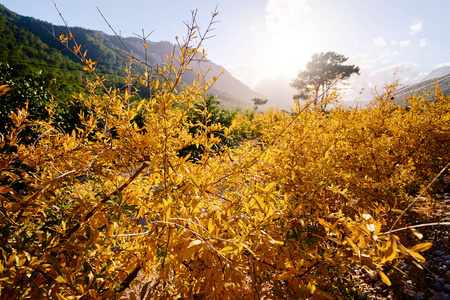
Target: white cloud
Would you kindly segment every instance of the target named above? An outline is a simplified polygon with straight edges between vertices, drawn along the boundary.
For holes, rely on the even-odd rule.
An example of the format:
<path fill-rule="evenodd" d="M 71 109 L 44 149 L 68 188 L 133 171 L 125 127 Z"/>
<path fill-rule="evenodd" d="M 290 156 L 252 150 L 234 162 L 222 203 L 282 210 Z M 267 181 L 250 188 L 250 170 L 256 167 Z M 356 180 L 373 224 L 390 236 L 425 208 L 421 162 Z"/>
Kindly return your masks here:
<path fill-rule="evenodd" d="M 359 67 L 360 67 L 361 70 L 365 70 L 372 69 L 373 67 L 376 63 L 376 59 L 369 57 L 369 55 L 367 54 L 360 54 L 348 58 L 350 59 L 346 62 L 349 64 L 353 64 Z"/>
<path fill-rule="evenodd" d="M 419 46 L 422 47 L 426 46 L 428 44 L 428 40 L 424 38 L 423 37 L 420 41 Z"/>
<path fill-rule="evenodd" d="M 377 59 L 382 61 L 382 63 L 388 63 L 390 61 L 391 57 L 398 56 L 399 54 L 399 52 L 397 51 L 387 51 L 383 53 Z"/>
<path fill-rule="evenodd" d="M 379 47 L 386 46 L 386 42 L 384 38 L 382 37 L 376 37 L 378 38 L 373 39 L 373 41 L 376 46 L 381 46 Z"/>
<path fill-rule="evenodd" d="M 403 40 L 401 41 L 400 42 L 400 47 L 403 48 L 407 47 L 410 43 L 410 40 Z"/>
<path fill-rule="evenodd" d="M 310 11 L 311 9 L 309 5 L 310 0 L 268 0 L 265 8 L 266 14 L 266 25 L 269 30 L 275 32 L 279 32 L 281 31 L 292 22 L 296 20 L 302 11 Z"/>
<path fill-rule="evenodd" d="M 353 89 L 347 90 L 345 92 L 344 100 L 349 100 L 358 99 L 363 102 L 367 102 L 372 99 L 372 88 L 376 87 L 377 91 L 381 93 L 383 92 L 383 86 L 394 82 L 395 80 L 399 80 L 399 83 L 404 86 L 418 82 L 426 75 L 422 70 L 421 65 L 417 63 L 407 62 L 401 62 L 401 63 L 381 68 L 371 72 L 368 70 L 361 69 L 360 76 L 352 76 L 348 82 Z"/>
<path fill-rule="evenodd" d="M 411 29 L 410 35 L 413 35 L 422 29 L 423 26 L 422 21 L 419 21 L 418 23 L 411 25 L 410 29 Z"/>
<path fill-rule="evenodd" d="M 420 80 L 424 75 L 421 68 L 421 65 L 417 63 L 407 62 L 401 62 L 401 63 L 385 67 L 377 70 L 368 74 L 368 78 L 370 79 L 371 83 L 377 86 L 381 86 L 386 83 L 392 83 L 395 79 L 399 79 L 400 83 L 404 85 L 408 85 L 416 82 Z"/>

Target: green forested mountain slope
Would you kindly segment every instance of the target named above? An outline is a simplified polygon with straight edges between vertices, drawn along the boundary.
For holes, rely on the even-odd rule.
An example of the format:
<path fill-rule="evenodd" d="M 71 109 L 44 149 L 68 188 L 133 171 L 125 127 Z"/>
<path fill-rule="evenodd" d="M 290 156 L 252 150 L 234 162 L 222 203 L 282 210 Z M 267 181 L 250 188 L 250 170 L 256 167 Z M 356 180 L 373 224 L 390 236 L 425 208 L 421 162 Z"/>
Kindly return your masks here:
<path fill-rule="evenodd" d="M 63 26 L 57 26 L 29 17 L 19 16 L 0 4 L 0 63 L 9 65 L 14 71 L 13 77 L 30 75 L 40 72 L 39 78 L 49 82 L 56 78 L 56 86 L 55 93 L 59 99 L 71 99 L 71 95 L 82 90 L 84 86 L 83 80 L 87 75 L 82 69 L 82 65 L 75 56 L 68 51 L 53 37 L 52 32 L 57 36 L 67 31 Z M 82 45 L 82 51 L 87 50 L 89 58 L 97 62 L 96 71 L 107 78 L 107 84 L 116 87 L 121 87 L 124 82 L 126 55 L 122 53 L 123 46 L 117 37 L 108 35 L 102 32 L 76 27 L 71 29 L 78 43 Z M 222 108 L 251 108 L 251 99 L 255 97 L 263 98 L 260 94 L 256 93 L 233 77 L 225 70 L 216 85 L 209 90 L 210 94 L 218 95 Z M 148 62 L 153 65 L 159 64 L 165 61 L 165 54 L 169 53 L 174 49 L 174 45 L 168 42 L 148 42 Z M 122 38 L 128 48 L 137 56 L 145 57 L 143 43 L 139 38 Z M 223 68 L 211 63 L 213 69 L 216 73 L 211 72 L 210 77 L 219 75 Z M 195 74 L 186 74 L 183 80 L 190 84 L 195 77 Z"/>

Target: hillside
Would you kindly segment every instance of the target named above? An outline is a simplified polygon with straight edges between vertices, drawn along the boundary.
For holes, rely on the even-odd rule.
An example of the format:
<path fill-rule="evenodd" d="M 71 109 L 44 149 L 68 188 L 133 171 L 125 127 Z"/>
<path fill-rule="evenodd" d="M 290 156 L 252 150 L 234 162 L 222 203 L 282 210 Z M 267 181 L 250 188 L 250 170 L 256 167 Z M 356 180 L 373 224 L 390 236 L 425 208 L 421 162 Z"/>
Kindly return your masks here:
<path fill-rule="evenodd" d="M 450 74 L 450 66 L 442 66 L 444 67 L 437 68 L 434 70 L 423 79 L 422 81 L 426 81 L 431 79 L 440 78 Z"/>
<path fill-rule="evenodd" d="M 397 102 L 401 103 L 405 99 L 412 94 L 427 93 L 432 89 L 432 92 L 429 96 L 430 101 L 434 101 L 433 90 L 434 92 L 433 85 L 438 84 L 444 95 L 448 95 L 450 92 L 450 66 L 435 69 L 421 81 L 415 84 L 410 85 L 402 88 L 397 91 L 397 95 L 395 97 Z"/>
<path fill-rule="evenodd" d="M 0 62 L 10 65 L 14 69 L 20 69 L 21 74 L 37 72 L 42 72 L 45 79 L 50 80 L 54 78 L 60 85 L 69 88 L 59 93 L 62 98 L 70 97 L 73 92 L 81 89 L 80 76 L 87 76 L 82 71 L 81 63 L 70 53 L 52 36 L 51 31 L 58 35 L 65 32 L 65 27 L 57 26 L 29 17 L 20 16 L 0 5 Z M 88 55 L 94 61 L 98 60 L 97 69 L 98 73 L 107 77 L 109 85 L 119 87 L 123 84 L 124 67 L 127 57 L 122 53 L 123 47 L 118 38 L 98 31 L 75 27 L 71 29 L 74 34 L 78 43 L 83 45 L 83 50 L 88 50 Z M 232 76 L 228 71 L 212 62 L 207 62 L 212 69 L 208 74 L 207 79 L 222 74 L 214 86 L 208 92 L 218 96 L 222 107 L 227 109 L 250 108 L 252 104 L 251 99 L 255 97 L 263 97 Z M 155 42 L 149 41 L 148 45 L 148 62 L 152 65 L 160 64 L 166 61 L 165 54 L 169 53 L 174 49 L 174 45 L 167 41 Z M 138 57 L 145 57 L 145 51 L 141 40 L 133 37 L 122 38 L 127 47 Z M 197 77 L 194 73 L 186 73 L 182 79 L 189 85 Z"/>

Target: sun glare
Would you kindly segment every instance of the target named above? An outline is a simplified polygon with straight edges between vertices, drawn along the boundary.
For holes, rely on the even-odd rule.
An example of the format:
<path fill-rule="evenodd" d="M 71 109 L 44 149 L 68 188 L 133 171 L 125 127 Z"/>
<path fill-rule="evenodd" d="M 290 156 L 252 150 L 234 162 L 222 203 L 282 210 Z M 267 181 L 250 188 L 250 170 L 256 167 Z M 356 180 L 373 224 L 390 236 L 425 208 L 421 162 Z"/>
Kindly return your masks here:
<path fill-rule="evenodd" d="M 272 37 L 273 38 L 267 40 L 267 50 L 266 57 L 268 58 L 267 67 L 269 67 L 271 72 L 278 74 L 282 74 L 290 78 L 296 76 L 299 70 L 303 69 L 305 67 L 311 56 L 311 46 L 307 39 L 304 39 L 292 32 L 285 32 Z"/>

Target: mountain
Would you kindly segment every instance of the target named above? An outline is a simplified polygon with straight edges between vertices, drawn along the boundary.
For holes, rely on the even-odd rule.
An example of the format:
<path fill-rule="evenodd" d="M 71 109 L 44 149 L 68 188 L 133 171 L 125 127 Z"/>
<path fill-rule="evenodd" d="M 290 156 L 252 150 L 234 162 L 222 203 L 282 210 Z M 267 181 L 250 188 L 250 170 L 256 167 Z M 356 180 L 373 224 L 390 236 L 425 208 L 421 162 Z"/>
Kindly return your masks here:
<path fill-rule="evenodd" d="M 410 95 L 413 94 L 418 94 L 423 92 L 428 93 L 431 88 L 431 93 L 429 96 L 430 101 L 434 101 L 433 92 L 434 90 L 433 85 L 438 84 L 444 95 L 448 95 L 450 92 L 450 66 L 444 66 L 434 70 L 421 81 L 415 84 L 410 85 L 402 88 L 398 90 L 395 96 L 397 102 L 400 103 Z"/>
<path fill-rule="evenodd" d="M 432 79 L 439 78 L 443 77 L 449 74 L 450 74 L 450 66 L 444 66 L 434 70 L 423 79 L 422 82 L 425 81 Z"/>
<path fill-rule="evenodd" d="M 280 76 L 274 79 L 266 78 L 260 81 L 254 88 L 254 90 L 268 97 L 268 101 L 267 106 L 274 107 L 285 110 L 290 111 L 295 104 L 293 98 L 293 97 L 297 92 L 294 88 L 289 85 L 292 80 L 284 76 Z"/>
<path fill-rule="evenodd" d="M 88 76 L 82 72 L 81 64 L 75 56 L 65 49 L 61 43 L 54 38 L 51 33 L 58 35 L 66 32 L 64 27 L 55 25 L 29 17 L 20 16 L 0 4 L 0 62 L 8 65 L 24 74 L 28 72 L 41 72 L 46 79 L 54 79 L 63 87 L 67 87 L 71 92 L 78 91 L 82 88 L 81 76 Z M 88 57 L 97 62 L 96 69 L 100 75 L 105 75 L 108 84 L 117 87 L 123 85 L 124 70 L 127 57 L 123 52 L 124 48 L 118 37 L 105 34 L 100 31 L 90 30 L 78 27 L 70 27 L 78 43 L 82 45 L 84 50 L 88 50 Z M 207 93 L 219 96 L 220 106 L 225 109 L 252 108 L 252 98 L 264 98 L 261 94 L 257 93 L 235 78 L 221 66 L 209 61 L 202 66 L 203 70 L 211 68 L 206 77 L 207 81 L 223 73 Z M 167 61 L 165 54 L 170 54 L 175 47 L 172 43 L 165 41 L 157 42 L 147 41 L 148 63 L 153 66 Z M 146 57 L 144 46 L 141 39 L 135 37 L 123 38 L 122 39 L 127 48 L 136 56 L 142 58 Z M 197 77 L 195 73 L 200 71 L 200 67 L 194 66 L 194 72 L 186 72 L 181 79 L 187 84 L 191 84 Z M 63 92 L 64 97 L 70 96 Z"/>

